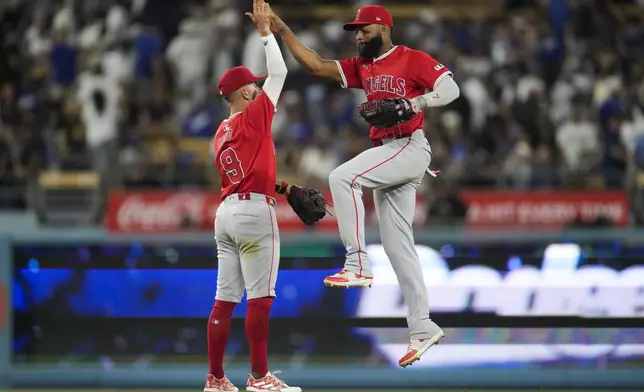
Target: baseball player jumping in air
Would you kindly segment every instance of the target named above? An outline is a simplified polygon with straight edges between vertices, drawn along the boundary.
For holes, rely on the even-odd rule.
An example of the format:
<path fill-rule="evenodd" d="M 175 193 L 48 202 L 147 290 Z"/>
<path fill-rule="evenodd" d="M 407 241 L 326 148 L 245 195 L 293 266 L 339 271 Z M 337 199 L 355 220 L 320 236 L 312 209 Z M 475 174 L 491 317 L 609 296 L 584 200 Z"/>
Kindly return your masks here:
<path fill-rule="evenodd" d="M 423 132 L 424 108 L 444 106 L 459 97 L 459 89 L 448 69 L 426 53 L 400 45 L 393 45 L 391 41 L 393 19 L 388 10 L 380 6 L 363 6 L 358 12 L 354 21 L 344 25 L 345 30 L 354 31 L 358 44 L 359 56 L 337 61 L 323 59 L 315 52 L 303 45 L 285 23 L 271 11 L 271 29 L 280 35 L 295 59 L 313 74 L 337 81 L 344 88 L 364 89 L 368 101 L 359 107 L 359 114 L 371 124 L 370 138 L 375 146 L 338 167 L 330 174 L 329 181 L 341 237 L 347 251 L 345 267 L 339 272 L 324 279 L 324 284 L 334 287 L 367 287 L 373 284 L 373 275 L 365 248 L 364 220 L 365 212 L 362 200 L 362 187 L 372 188 L 381 232 L 382 244 L 396 274 L 408 309 L 407 319 L 410 330 L 410 342 L 407 352 L 398 362 L 404 368 L 417 360 L 443 337 L 443 330 L 430 319 L 427 291 L 419 259 L 415 250 L 412 226 L 415 209 L 416 191 L 426 172 L 435 174 L 428 169 L 432 156 L 431 148 Z"/>
<path fill-rule="evenodd" d="M 238 392 L 237 388 L 225 376 L 223 365 L 224 355 L 230 332 L 232 314 L 236 304 L 240 303 L 246 289 L 248 302 L 245 326 L 251 357 L 251 372 L 248 377 L 246 391 L 299 392 L 300 387 L 290 387 L 271 373 L 268 368 L 267 355 L 270 310 L 275 296 L 275 287 L 280 256 L 280 241 L 274 207 L 276 202 L 273 196 L 277 193 L 286 194 L 288 202 L 305 224 L 313 224 L 325 216 L 325 201 L 319 191 L 276 182 L 276 162 L 271 126 L 277 103 L 287 75 L 287 69 L 278 45 L 270 29 L 269 10 L 263 0 L 254 0 L 253 13 L 247 13 L 259 30 L 266 53 L 268 76 L 262 90 L 256 85 L 263 77 L 255 77 L 246 67 L 235 67 L 225 72 L 219 83 L 219 91 L 231 107 L 231 116 L 221 123 L 214 137 L 215 161 L 222 180 L 222 202 L 216 213 L 215 234 L 218 256 L 218 271 L 216 300 L 208 321 L 207 333 L 208 341 L 209 371 L 204 392 Z"/>

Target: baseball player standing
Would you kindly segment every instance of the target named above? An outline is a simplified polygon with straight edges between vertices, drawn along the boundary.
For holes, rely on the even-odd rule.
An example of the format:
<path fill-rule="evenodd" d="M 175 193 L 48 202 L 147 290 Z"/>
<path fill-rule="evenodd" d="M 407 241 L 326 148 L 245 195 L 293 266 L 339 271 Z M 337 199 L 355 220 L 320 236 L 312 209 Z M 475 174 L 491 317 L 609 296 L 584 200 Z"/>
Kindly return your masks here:
<path fill-rule="evenodd" d="M 363 6 L 358 12 L 353 22 L 345 24 L 345 30 L 354 31 L 358 44 L 359 56 L 340 61 L 326 60 L 302 44 L 284 22 L 271 11 L 273 31 L 280 35 L 295 59 L 313 74 L 337 81 L 345 88 L 363 89 L 369 103 L 361 105 L 360 112 L 371 124 L 370 138 L 375 146 L 337 168 L 330 174 L 329 181 L 341 237 L 347 251 L 345 269 L 323 280 L 326 285 L 334 287 L 367 287 L 373 284 L 373 275 L 365 249 L 364 219 L 365 215 L 361 187 L 373 188 L 375 204 L 380 226 L 383 247 L 397 276 L 408 310 L 407 319 L 410 330 L 410 342 L 407 352 L 399 361 L 400 366 L 405 367 L 416 361 L 443 337 L 443 330 L 430 319 L 427 291 L 419 259 L 415 250 L 412 225 L 415 210 L 416 190 L 429 166 L 432 155 L 430 146 L 423 133 L 424 108 L 444 106 L 459 97 L 459 89 L 448 69 L 426 53 L 400 45 L 393 45 L 390 38 L 394 20 L 388 10 L 380 6 Z"/>
<path fill-rule="evenodd" d="M 271 373 L 268 368 L 267 353 L 270 311 L 274 297 L 280 254 L 280 240 L 274 208 L 276 202 L 274 198 L 275 193 L 286 193 L 287 184 L 276 184 L 276 159 L 271 127 L 277 103 L 287 75 L 287 69 L 278 45 L 270 29 L 269 10 L 263 0 L 254 0 L 253 13 L 248 15 L 258 27 L 266 54 L 268 75 L 262 90 L 256 84 L 263 77 L 255 77 L 246 67 L 235 67 L 225 72 L 219 83 L 219 91 L 231 107 L 231 116 L 221 123 L 214 137 L 215 161 L 222 180 L 222 202 L 216 213 L 215 230 L 219 266 L 216 300 L 208 321 L 208 352 L 210 369 L 204 389 L 205 392 L 238 392 L 237 388 L 224 375 L 223 360 L 230 331 L 232 314 L 236 304 L 240 303 L 246 289 L 248 303 L 245 324 L 245 329 L 251 353 L 251 371 L 247 380 L 246 391 L 299 392 L 300 387 L 290 387 Z"/>

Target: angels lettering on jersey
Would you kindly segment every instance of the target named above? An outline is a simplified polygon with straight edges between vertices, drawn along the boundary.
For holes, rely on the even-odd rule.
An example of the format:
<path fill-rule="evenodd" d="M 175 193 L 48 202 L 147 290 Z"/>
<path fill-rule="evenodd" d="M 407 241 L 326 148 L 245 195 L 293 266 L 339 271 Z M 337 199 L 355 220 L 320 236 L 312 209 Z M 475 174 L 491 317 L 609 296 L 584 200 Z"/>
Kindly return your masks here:
<path fill-rule="evenodd" d="M 364 91 L 367 96 L 374 93 L 383 92 L 400 97 L 406 97 L 407 94 L 406 89 L 406 83 L 404 78 L 396 77 L 389 75 L 377 75 L 372 77 L 366 77 L 364 81 Z"/>
<path fill-rule="evenodd" d="M 393 48 L 389 51 L 376 59 L 366 59 L 359 56 L 337 62 L 341 74 L 343 87 L 359 89 L 363 89 L 369 101 L 391 98 L 414 98 L 434 89 L 437 83 L 444 77 L 451 75 L 449 69 L 426 53 L 400 45 Z M 375 142 L 384 138 L 397 137 L 410 134 L 423 127 L 424 113 L 420 112 L 407 122 L 390 128 L 379 128 L 371 127 L 370 138 Z"/>

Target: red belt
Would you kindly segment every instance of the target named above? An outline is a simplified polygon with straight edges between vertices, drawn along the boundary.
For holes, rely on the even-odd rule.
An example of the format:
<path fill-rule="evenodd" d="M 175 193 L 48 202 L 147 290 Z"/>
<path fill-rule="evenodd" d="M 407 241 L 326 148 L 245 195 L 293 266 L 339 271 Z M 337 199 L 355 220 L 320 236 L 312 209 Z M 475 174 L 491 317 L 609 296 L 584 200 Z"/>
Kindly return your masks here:
<path fill-rule="evenodd" d="M 416 130 L 414 130 L 414 131 L 402 134 L 389 137 L 386 137 L 379 139 L 373 141 L 373 145 L 376 146 L 382 146 L 383 144 L 383 140 L 392 139 L 394 140 L 407 138 L 411 137 Z"/>
<path fill-rule="evenodd" d="M 243 193 L 238 193 L 227 197 L 227 199 L 233 197 L 231 198 L 235 198 L 238 200 L 258 200 L 263 197 L 268 204 L 272 206 L 276 206 L 276 200 L 272 197 L 265 195 L 260 194 L 256 193 L 247 192 Z"/>

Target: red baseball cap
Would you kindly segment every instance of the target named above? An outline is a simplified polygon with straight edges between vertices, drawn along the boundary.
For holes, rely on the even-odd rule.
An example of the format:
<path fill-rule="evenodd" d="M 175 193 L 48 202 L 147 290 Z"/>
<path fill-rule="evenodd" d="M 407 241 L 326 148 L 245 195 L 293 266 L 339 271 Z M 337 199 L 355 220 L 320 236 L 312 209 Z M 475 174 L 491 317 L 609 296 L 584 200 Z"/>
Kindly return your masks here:
<path fill-rule="evenodd" d="M 244 86 L 253 83 L 255 83 L 266 78 L 266 76 L 256 76 L 247 68 L 243 66 L 239 66 L 230 69 L 225 72 L 220 79 L 218 86 L 218 90 L 223 97 L 234 92 Z"/>
<path fill-rule="evenodd" d="M 372 24 L 378 24 L 393 27 L 393 18 L 390 12 L 385 7 L 374 5 L 368 5 L 360 8 L 357 13 L 354 21 L 344 25 L 344 29 L 349 31 L 354 30 L 361 26 Z"/>

